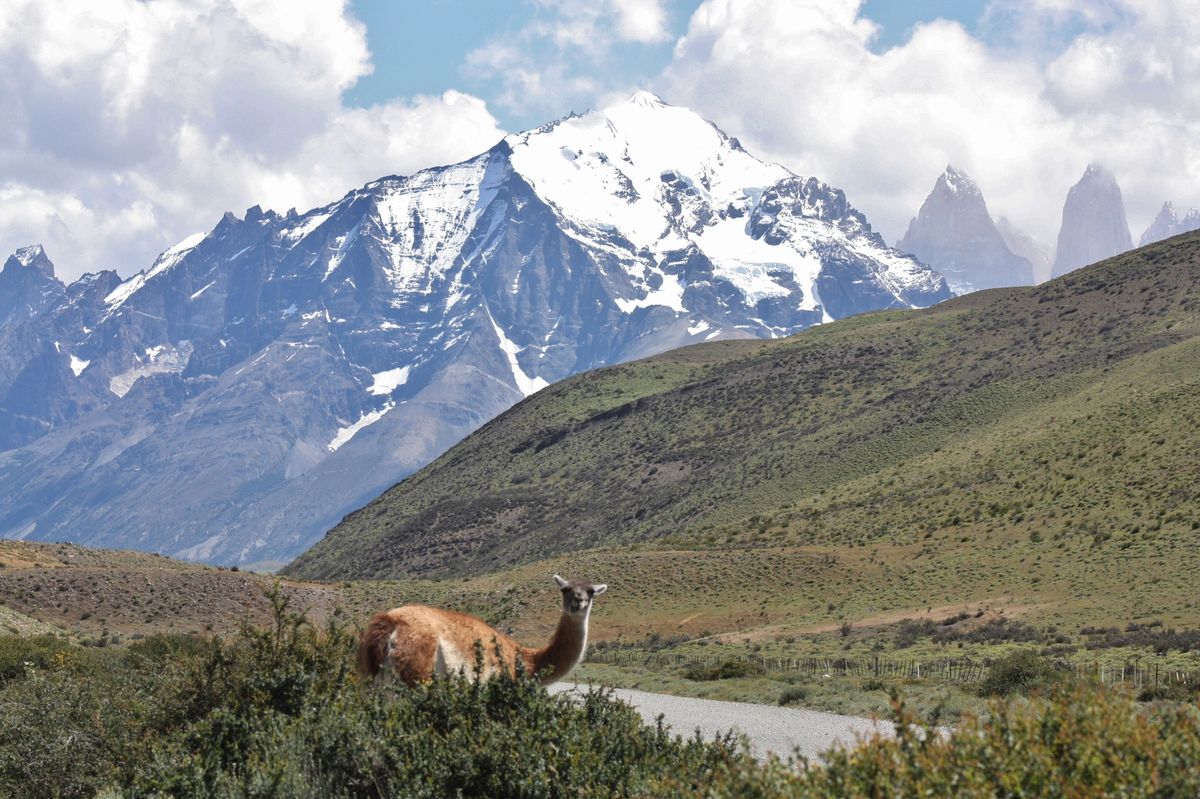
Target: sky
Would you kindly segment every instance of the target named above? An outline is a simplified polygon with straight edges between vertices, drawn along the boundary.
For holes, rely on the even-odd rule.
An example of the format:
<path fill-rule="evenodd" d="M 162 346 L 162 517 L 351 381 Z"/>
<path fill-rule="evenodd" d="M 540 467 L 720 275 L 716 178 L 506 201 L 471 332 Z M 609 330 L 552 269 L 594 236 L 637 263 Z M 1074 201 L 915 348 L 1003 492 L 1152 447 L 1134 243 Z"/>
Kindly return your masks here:
<path fill-rule="evenodd" d="M 1065 193 L 1092 160 L 1109 167 L 1122 187 L 1134 241 L 1166 199 L 1181 211 L 1200 204 L 1200 0 L 404 0 L 5 0 L 0 10 L 0 253 L 42 242 L 65 279 L 106 267 L 127 276 L 147 267 L 164 248 L 254 204 L 283 211 L 320 206 L 371 180 L 471 157 L 507 134 L 649 89 L 671 103 L 690 107 L 739 138 L 752 154 L 837 185 L 891 243 L 898 239 L 948 162 L 977 179 L 992 211 L 1049 244 L 1055 240 Z"/>

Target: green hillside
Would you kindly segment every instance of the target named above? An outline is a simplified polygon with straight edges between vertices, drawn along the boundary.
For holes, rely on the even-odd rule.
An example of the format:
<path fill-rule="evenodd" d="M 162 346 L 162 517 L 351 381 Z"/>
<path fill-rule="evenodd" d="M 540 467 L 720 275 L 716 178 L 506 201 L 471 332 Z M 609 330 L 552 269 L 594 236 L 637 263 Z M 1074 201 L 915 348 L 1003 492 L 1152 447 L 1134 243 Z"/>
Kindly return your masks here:
<path fill-rule="evenodd" d="M 910 606 L 921 603 L 924 589 L 963 600 L 1019 590 L 1051 598 L 1099 597 L 1135 583 L 1143 590 L 1124 600 L 1129 614 L 1163 611 L 1162 597 L 1191 610 L 1191 579 L 1200 563 L 1200 256 L 1200 234 L 1188 234 L 1118 257 L 1038 287 L 980 292 L 923 311 L 870 314 L 823 326 L 784 340 L 716 342 L 581 375 L 539 392 L 469 437 L 435 462 L 355 513 L 284 571 L 299 578 L 350 579 L 481 573 L 580 549 L 626 548 L 635 542 L 669 551 L 739 549 L 771 553 L 799 547 L 845 563 L 896 562 L 887 573 L 919 575 Z"/>

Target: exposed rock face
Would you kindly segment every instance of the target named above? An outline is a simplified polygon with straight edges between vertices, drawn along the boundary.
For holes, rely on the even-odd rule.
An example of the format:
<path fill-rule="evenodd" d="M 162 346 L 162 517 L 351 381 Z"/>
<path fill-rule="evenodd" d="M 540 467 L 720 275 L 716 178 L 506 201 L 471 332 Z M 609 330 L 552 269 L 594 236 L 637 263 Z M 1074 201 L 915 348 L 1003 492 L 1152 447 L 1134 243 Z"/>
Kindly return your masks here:
<path fill-rule="evenodd" d="M 1032 266 L 1034 283 L 1039 284 L 1049 279 L 1054 258 L 1053 248 L 1018 229 L 1006 217 L 1002 216 L 995 220 L 996 227 L 1006 244 L 1013 253 L 1028 260 Z"/>
<path fill-rule="evenodd" d="M 16 324 L 35 317 L 62 297 L 66 287 L 55 276 L 53 264 L 49 260 L 41 246 L 32 246 L 19 249 L 7 259 L 0 273 L 0 324 Z"/>
<path fill-rule="evenodd" d="M 460 164 L 375 181 L 320 209 L 283 215 L 255 207 L 169 249 L 146 271 L 122 282 L 112 273 L 89 275 L 67 288 L 39 283 L 58 299 L 0 330 L 0 535 L 162 551 L 180 557 L 229 563 L 279 562 L 301 551 L 340 519 L 524 397 L 570 374 L 695 342 L 728 337 L 775 337 L 860 311 L 929 305 L 951 296 L 940 274 L 887 246 L 839 190 L 754 159 L 734 140 L 689 111 L 641 93 L 625 103 L 515 136 Z"/>
<path fill-rule="evenodd" d="M 1033 267 L 1028 259 L 1012 252 L 991 218 L 979 187 L 969 176 L 949 165 L 923 204 L 916 218 L 912 220 L 905 235 L 897 244 L 898 249 L 912 254 L 944 275 L 952 290 L 961 294 L 981 289 L 1005 286 L 1028 285 L 1033 282 Z"/>
<path fill-rule="evenodd" d="M 1120 190 L 1113 175 L 1098 164 L 1089 164 L 1079 182 L 1070 189 L 1064 207 L 1052 273 L 1052 277 L 1060 276 L 1080 267 L 1111 257 L 1133 248 Z"/>
<path fill-rule="evenodd" d="M 1144 246 L 1183 233 L 1200 230 L 1200 209 L 1191 209 L 1181 220 L 1177 214 L 1172 203 L 1168 201 L 1164 204 L 1151 224 L 1142 234 L 1139 241 L 1139 246 Z"/>

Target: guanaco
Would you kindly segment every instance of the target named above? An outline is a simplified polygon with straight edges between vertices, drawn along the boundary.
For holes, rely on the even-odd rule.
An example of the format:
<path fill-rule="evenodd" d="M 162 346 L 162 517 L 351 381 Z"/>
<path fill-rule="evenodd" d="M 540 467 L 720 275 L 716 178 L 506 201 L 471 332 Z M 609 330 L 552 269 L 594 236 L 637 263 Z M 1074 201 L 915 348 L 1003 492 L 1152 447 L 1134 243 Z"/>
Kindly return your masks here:
<path fill-rule="evenodd" d="M 461 672 L 469 678 L 487 679 L 503 672 L 515 674 L 519 662 L 527 674 L 536 675 L 544 686 L 562 679 L 581 661 L 586 649 L 589 617 L 594 598 L 607 590 L 608 585 L 566 580 L 557 574 L 552 577 L 562 592 L 562 613 L 557 627 L 548 644 L 542 648 L 527 647 L 475 617 L 459 612 L 419 605 L 408 605 L 377 614 L 371 618 L 361 638 L 357 656 L 359 673 L 365 676 L 392 675 L 411 685 L 430 680 L 435 676 Z M 481 653 L 482 661 L 477 669 L 477 653 Z"/>

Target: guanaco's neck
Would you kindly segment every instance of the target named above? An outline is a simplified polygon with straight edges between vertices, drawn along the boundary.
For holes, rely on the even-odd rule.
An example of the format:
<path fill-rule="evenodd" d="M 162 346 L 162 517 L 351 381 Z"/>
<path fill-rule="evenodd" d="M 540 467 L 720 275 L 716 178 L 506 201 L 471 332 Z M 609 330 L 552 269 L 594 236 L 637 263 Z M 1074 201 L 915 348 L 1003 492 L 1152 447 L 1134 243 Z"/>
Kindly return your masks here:
<path fill-rule="evenodd" d="M 587 643 L 589 608 L 587 613 L 580 616 L 573 616 L 565 612 L 561 616 L 557 627 L 548 645 L 544 648 L 528 650 L 527 661 L 532 670 L 544 684 L 552 683 L 563 677 L 573 669 L 582 659 Z"/>

